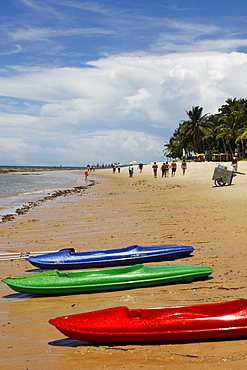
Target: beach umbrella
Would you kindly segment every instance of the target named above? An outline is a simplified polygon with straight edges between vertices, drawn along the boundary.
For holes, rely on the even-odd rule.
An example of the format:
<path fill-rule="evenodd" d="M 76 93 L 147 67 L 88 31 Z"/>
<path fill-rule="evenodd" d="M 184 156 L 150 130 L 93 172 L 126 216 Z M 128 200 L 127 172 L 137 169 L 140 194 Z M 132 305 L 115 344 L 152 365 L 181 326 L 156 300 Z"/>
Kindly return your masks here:
<path fill-rule="evenodd" d="M 138 162 L 134 160 L 135 161 L 131 161 L 130 164 L 133 164 Z"/>

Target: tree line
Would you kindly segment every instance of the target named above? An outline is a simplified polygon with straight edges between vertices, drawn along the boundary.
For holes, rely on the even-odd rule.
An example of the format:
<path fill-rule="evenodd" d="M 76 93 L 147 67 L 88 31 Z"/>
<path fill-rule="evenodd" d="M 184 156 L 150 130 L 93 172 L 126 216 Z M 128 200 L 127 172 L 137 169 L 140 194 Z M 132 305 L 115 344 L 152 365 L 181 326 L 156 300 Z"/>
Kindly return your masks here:
<path fill-rule="evenodd" d="M 164 156 L 172 158 L 183 158 L 185 152 L 187 158 L 192 157 L 193 154 L 206 153 L 206 159 L 211 160 L 212 154 L 221 153 L 225 154 L 227 159 L 233 157 L 237 151 L 239 158 L 243 158 L 247 147 L 246 143 L 247 135 L 247 99 L 228 98 L 225 102 L 218 110 L 218 114 L 202 114 L 204 108 L 197 106 L 186 112 L 188 119 L 180 121 L 179 125 L 168 142 L 165 142 Z"/>

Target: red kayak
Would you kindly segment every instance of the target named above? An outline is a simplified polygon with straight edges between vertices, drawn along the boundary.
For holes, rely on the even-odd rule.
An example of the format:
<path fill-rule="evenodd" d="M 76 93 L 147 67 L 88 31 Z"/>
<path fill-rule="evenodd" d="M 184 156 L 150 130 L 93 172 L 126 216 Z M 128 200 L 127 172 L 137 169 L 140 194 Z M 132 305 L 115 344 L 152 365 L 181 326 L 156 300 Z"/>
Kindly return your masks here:
<path fill-rule="evenodd" d="M 49 323 L 53 325 L 62 333 L 66 336 L 75 339 L 85 341 L 116 343 L 144 343 L 172 341 L 191 341 L 209 339 L 226 338 L 247 337 L 247 299 L 242 299 L 228 302 L 196 305 L 167 307 L 140 309 L 129 309 L 126 307 L 117 307 L 85 313 L 59 317 L 54 319 L 50 319 Z"/>

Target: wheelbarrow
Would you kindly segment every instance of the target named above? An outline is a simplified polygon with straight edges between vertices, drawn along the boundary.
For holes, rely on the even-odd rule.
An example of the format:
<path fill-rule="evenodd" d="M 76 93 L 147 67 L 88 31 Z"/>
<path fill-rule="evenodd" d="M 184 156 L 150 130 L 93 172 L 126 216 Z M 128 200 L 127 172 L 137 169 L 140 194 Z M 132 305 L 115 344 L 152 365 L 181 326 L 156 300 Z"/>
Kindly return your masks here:
<path fill-rule="evenodd" d="M 221 165 L 217 165 L 219 166 L 215 167 L 213 175 L 212 180 L 214 180 L 215 186 L 223 186 L 227 184 L 230 185 L 232 184 L 232 178 L 238 174 L 246 175 L 245 174 L 237 171 L 234 171 L 232 167 L 223 166 Z"/>

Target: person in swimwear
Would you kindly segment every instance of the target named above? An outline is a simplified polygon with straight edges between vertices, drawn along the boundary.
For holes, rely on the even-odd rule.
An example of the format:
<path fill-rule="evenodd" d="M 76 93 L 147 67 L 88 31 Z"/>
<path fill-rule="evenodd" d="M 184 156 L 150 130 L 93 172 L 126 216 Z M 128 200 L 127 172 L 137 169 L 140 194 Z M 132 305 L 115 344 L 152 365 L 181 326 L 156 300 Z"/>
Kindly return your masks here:
<path fill-rule="evenodd" d="M 153 167 L 152 165 L 154 176 L 154 178 L 157 178 L 157 174 L 158 166 L 156 162 L 154 162 Z"/>
<path fill-rule="evenodd" d="M 162 177 L 169 177 L 169 166 L 168 162 L 164 163 L 163 163 L 161 167 L 162 175 Z"/>
<path fill-rule="evenodd" d="M 165 173 L 166 173 L 165 168 L 165 163 L 163 163 L 160 168 L 162 173 L 162 176 L 160 177 L 164 177 Z"/>
<path fill-rule="evenodd" d="M 174 177 L 175 177 L 176 172 L 177 168 L 177 165 L 175 161 L 173 160 L 171 164 L 172 173 L 171 176 Z"/>
<path fill-rule="evenodd" d="M 184 159 L 181 165 L 182 173 L 184 176 L 185 174 L 185 172 L 187 168 L 187 164 Z"/>
<path fill-rule="evenodd" d="M 170 167 L 167 161 L 165 164 L 165 177 L 169 177 L 169 169 Z"/>

